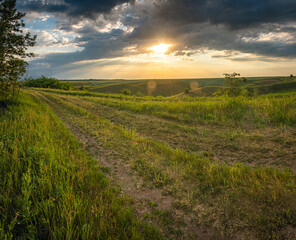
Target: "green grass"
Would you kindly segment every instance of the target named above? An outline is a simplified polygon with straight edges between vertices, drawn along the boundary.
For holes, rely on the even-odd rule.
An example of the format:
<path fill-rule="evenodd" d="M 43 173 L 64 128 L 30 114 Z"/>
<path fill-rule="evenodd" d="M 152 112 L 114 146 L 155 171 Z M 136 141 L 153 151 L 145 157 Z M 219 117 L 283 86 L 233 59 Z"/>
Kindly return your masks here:
<path fill-rule="evenodd" d="M 270 165 L 280 167 L 296 167 L 294 163 L 293 158 L 296 153 L 295 148 L 293 151 L 293 145 L 295 142 L 295 135 L 293 135 L 293 128 L 285 126 L 261 126 L 255 129 L 251 121 L 244 127 L 231 126 L 226 124 L 217 126 L 210 124 L 188 124 L 172 120 L 165 120 L 161 117 L 150 114 L 135 113 L 125 109 L 116 109 L 107 105 L 100 104 L 91 98 L 85 97 L 81 98 L 69 96 L 66 97 L 54 95 L 95 114 L 103 117 L 115 124 L 132 130 L 144 136 L 160 141 L 169 145 L 174 148 L 179 148 L 188 151 L 194 152 L 198 154 L 210 156 L 213 160 L 217 160 L 229 163 L 240 161 L 246 164 L 259 165 Z"/>
<path fill-rule="evenodd" d="M 213 229 L 215 233 L 230 239 L 236 238 L 249 239 L 288 239 L 287 229 L 296 229 L 296 175 L 293 167 L 295 152 L 296 96 L 289 93 L 263 95 L 258 97 L 239 97 L 235 98 L 221 97 L 140 97 L 88 92 L 35 89 L 22 94 L 19 102 L 0 102 L 0 238 L 47 239 L 161 239 L 160 232 L 167 238 L 184 239 L 198 237 L 200 232 L 193 235 L 192 230 L 201 226 Z M 92 156 L 110 162 L 115 160 L 130 168 L 133 175 L 145 190 L 158 189 L 166 196 L 173 198 L 173 204 L 167 212 L 159 211 L 160 202 L 146 200 L 150 212 L 146 215 L 147 221 L 152 221 L 160 230 L 155 229 L 135 215 L 131 206 L 132 200 L 122 196 L 116 187 L 112 187 L 102 171 L 112 175 L 114 171 L 105 166 L 100 166 Z M 84 150 L 66 127 L 65 123 L 81 138 L 91 140 Z"/>
<path fill-rule="evenodd" d="M 107 105 L 115 108 L 128 110 L 134 113 L 152 114 L 156 116 L 160 116 L 166 119 L 173 119 L 184 122 L 204 124 L 213 123 L 219 125 L 230 124 L 228 125 L 250 123 L 256 127 L 263 125 L 284 125 L 295 126 L 296 122 L 296 96 L 292 94 L 277 95 L 271 94 L 258 97 L 238 97 L 234 98 L 228 97 L 216 97 L 214 98 L 200 97 L 193 98 L 189 97 L 178 98 L 150 97 L 145 97 L 125 96 L 113 94 L 88 93 L 75 91 L 41 90 L 50 93 L 57 93 L 66 95 L 86 97 L 93 97 L 88 99 L 103 105 Z M 277 96 L 285 96 L 280 98 Z"/>
<path fill-rule="evenodd" d="M 21 94 L 19 101 L 7 103 L 1 100 L 0 119 L 0 239 L 161 239 L 159 232 L 144 222 L 137 219 L 130 204 L 130 200 L 121 196 L 118 190 L 112 187 L 95 160 L 82 150 L 78 142 L 64 125 L 57 117 L 42 101 L 26 94 Z"/>
<path fill-rule="evenodd" d="M 133 168 L 135 172 L 144 179 L 145 183 L 161 189 L 167 194 L 171 194 L 175 199 L 174 208 L 189 214 L 196 214 L 199 224 L 211 226 L 218 232 L 229 238 L 241 235 L 245 238 L 254 239 L 285 239 L 285 229 L 289 226 L 296 227 L 296 176 L 294 171 L 288 169 L 282 170 L 269 167 L 250 167 L 242 164 L 230 165 L 214 162 L 207 158 L 196 154 L 190 151 L 171 147 L 165 143 L 144 136 L 124 126 L 112 123 L 103 117 L 104 112 L 97 114 L 70 102 L 66 95 L 61 96 L 50 93 L 39 92 L 53 109 L 68 122 L 85 133 L 97 137 L 101 144 L 107 157 L 111 151 L 118 158 L 122 159 Z M 253 127 L 261 123 L 271 126 L 283 126 L 295 128 L 295 98 L 240 98 L 232 99 L 224 98 L 196 101 L 197 100 L 176 102 L 170 101 L 132 101 L 128 99 L 101 98 L 96 97 L 87 99 L 98 105 L 108 106 L 118 109 L 123 109 L 135 114 L 140 112 L 158 117 L 165 117 L 171 120 L 187 120 L 191 123 L 200 123 L 214 125 L 221 122 L 224 126 L 234 122 L 233 127 L 242 126 L 237 123 L 244 123 Z"/>
<path fill-rule="evenodd" d="M 151 99 L 154 100 L 160 100 L 164 98 L 162 97 L 157 97 L 157 98 L 145 96 L 145 97 L 127 96 L 128 95 L 116 94 L 112 94 L 98 93 L 83 91 L 68 91 L 49 89 L 40 89 L 36 88 L 34 89 L 50 93 L 56 93 L 74 96 L 90 96 L 107 98 L 124 99 L 143 100 Z"/>
<path fill-rule="evenodd" d="M 296 83 L 296 81 L 294 80 L 283 80 L 282 82 L 278 83 L 269 84 L 263 85 L 256 85 L 251 88 L 256 89 L 257 89 L 260 94 L 277 93 L 284 93 L 286 92 L 295 93 Z"/>
<path fill-rule="evenodd" d="M 245 97 L 231 98 L 224 97 L 209 99 L 204 98 L 200 99 L 199 98 L 188 100 L 171 101 L 166 99 L 162 101 L 151 101 L 148 99 L 145 101 L 136 101 L 129 99 L 122 100 L 118 99 L 96 98 L 89 99 L 92 101 L 104 105 L 110 106 L 118 109 L 122 109 L 137 113 L 150 114 L 167 119 L 172 119 L 179 121 L 190 123 L 205 124 L 228 125 L 234 125 L 250 123 L 254 126 L 267 125 L 288 125 L 295 126 L 296 122 L 296 100 L 295 96 L 289 96 L 285 98 L 249 98 Z"/>

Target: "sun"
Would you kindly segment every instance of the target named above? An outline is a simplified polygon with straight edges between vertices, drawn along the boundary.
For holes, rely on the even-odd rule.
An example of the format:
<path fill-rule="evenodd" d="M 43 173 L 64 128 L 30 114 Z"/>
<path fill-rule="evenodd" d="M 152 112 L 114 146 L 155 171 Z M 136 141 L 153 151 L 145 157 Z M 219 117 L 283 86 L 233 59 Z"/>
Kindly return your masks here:
<path fill-rule="evenodd" d="M 171 44 L 167 44 L 161 43 L 163 44 L 156 45 L 148 48 L 148 50 L 154 53 L 159 54 L 165 54 L 172 45 Z"/>

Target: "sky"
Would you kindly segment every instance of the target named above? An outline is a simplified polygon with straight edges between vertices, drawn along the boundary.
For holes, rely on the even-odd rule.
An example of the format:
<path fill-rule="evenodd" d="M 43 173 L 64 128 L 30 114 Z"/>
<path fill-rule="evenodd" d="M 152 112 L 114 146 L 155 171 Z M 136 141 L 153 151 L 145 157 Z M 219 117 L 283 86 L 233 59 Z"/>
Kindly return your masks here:
<path fill-rule="evenodd" d="M 29 60 L 28 75 L 34 77 L 38 77 L 42 75 L 64 79 L 140 79 L 183 78 L 199 78 L 222 77 L 224 73 L 237 72 L 244 76 L 287 76 L 291 74 L 296 75 L 296 1 L 291 0 L 17 0 L 17 10 L 27 13 L 25 18 L 26 30 L 37 37 L 36 46 L 29 50 L 35 53 L 35 57 Z"/>

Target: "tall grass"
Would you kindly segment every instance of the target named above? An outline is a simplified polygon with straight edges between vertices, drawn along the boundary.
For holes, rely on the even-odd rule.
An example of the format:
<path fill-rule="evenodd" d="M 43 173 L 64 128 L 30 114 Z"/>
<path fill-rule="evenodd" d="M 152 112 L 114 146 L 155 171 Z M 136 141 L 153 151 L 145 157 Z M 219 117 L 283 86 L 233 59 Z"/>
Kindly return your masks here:
<path fill-rule="evenodd" d="M 82 97 L 87 100 L 104 105 L 110 106 L 122 110 L 127 110 L 136 113 L 151 114 L 157 116 L 174 120 L 192 123 L 224 125 L 230 125 L 247 124 L 256 127 L 260 126 L 273 125 L 277 126 L 284 125 L 295 126 L 296 122 L 296 95 L 289 95 L 279 98 L 272 95 L 267 95 L 263 97 L 241 97 L 191 98 L 183 98 L 143 97 L 125 96 L 113 94 L 85 93 L 72 91 L 68 92 L 55 90 L 45 90 L 48 92 Z"/>
<path fill-rule="evenodd" d="M 163 97 L 152 97 L 148 96 L 142 97 L 131 96 L 120 94 L 115 94 L 99 93 L 83 91 L 68 91 L 53 89 L 47 89 L 35 88 L 35 90 L 42 91 L 42 92 L 55 93 L 59 94 L 75 96 L 92 97 L 112 98 L 117 99 L 121 99 L 140 100 L 145 100 L 149 99 L 154 100 L 163 99 Z"/>
<path fill-rule="evenodd" d="M 101 171 L 96 161 L 82 151 L 79 144 L 52 112 L 40 101 L 22 93 L 20 103 L 2 105 L 0 115 L 0 239 L 7 239 L 149 239 L 160 239 L 161 237 L 158 231 L 135 217 L 129 201 L 121 196 L 116 188 L 111 187 L 107 179 Z"/>
<path fill-rule="evenodd" d="M 136 113 L 150 114 L 165 118 L 174 119 L 179 121 L 183 121 L 191 123 L 197 123 L 206 124 L 210 123 L 220 125 L 231 125 L 246 124 L 255 126 L 270 125 L 287 125 L 294 126 L 296 123 L 296 96 L 288 96 L 284 98 L 257 98 L 237 97 L 207 98 L 207 102 L 205 99 L 196 99 L 189 102 L 181 100 L 177 101 L 166 101 L 164 98 L 163 101 L 132 101 L 127 99 L 123 100 L 100 98 L 83 98 L 100 104 L 117 108 L 121 110 L 127 110 Z"/>

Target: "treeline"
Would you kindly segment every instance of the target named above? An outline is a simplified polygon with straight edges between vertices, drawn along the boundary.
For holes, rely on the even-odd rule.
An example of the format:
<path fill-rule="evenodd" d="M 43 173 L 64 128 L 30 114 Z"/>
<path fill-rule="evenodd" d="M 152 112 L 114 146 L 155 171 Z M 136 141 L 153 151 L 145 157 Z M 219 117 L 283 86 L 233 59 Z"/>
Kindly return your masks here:
<path fill-rule="evenodd" d="M 48 78 L 44 76 L 42 76 L 42 77 L 34 79 L 32 78 L 25 80 L 23 86 L 27 87 L 46 88 L 56 89 L 69 90 L 73 90 L 74 88 L 71 84 L 64 82 L 62 82 L 54 78 Z"/>

